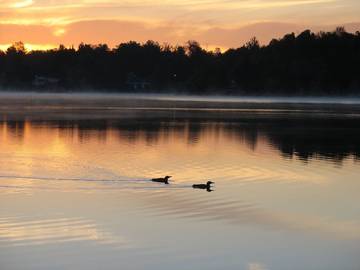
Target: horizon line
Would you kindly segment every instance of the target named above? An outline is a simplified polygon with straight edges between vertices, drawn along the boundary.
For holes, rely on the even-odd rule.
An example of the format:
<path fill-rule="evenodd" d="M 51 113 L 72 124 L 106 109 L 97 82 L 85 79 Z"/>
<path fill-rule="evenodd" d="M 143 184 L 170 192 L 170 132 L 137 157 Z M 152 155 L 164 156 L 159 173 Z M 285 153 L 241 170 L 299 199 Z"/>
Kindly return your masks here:
<path fill-rule="evenodd" d="M 83 41 L 72 44 L 69 44 L 69 42 L 47 43 L 43 44 L 39 43 L 28 42 L 20 40 L 13 41 L 12 43 L 0 43 L 0 51 L 4 52 L 9 48 L 18 42 L 23 43 L 27 51 L 28 52 L 39 51 L 57 50 L 60 46 L 64 46 L 66 49 L 77 48 L 82 44 L 94 46 L 103 45 L 107 45 L 111 49 L 115 49 L 118 45 L 127 43 L 131 42 L 135 42 L 142 45 L 149 41 L 152 41 L 158 44 L 162 47 L 163 46 L 177 47 L 184 46 L 190 41 L 194 41 L 198 42 L 205 51 L 211 52 L 215 51 L 220 50 L 220 52 L 224 52 L 231 49 L 235 49 L 243 47 L 248 42 L 255 37 L 261 46 L 268 46 L 273 39 L 278 40 L 289 34 L 295 34 L 296 37 L 303 32 L 308 30 L 315 34 L 320 34 L 321 32 L 330 33 L 336 31 L 337 28 L 343 28 L 345 32 L 355 34 L 360 31 L 360 29 L 356 30 L 347 30 L 346 27 L 347 23 L 343 24 L 339 24 L 338 26 L 333 25 L 333 30 L 312 30 L 311 27 L 305 27 L 300 30 L 295 28 L 294 31 L 289 31 L 285 32 L 280 36 L 276 36 L 265 42 L 261 42 L 261 38 L 255 34 L 246 41 L 240 42 L 238 46 L 223 46 L 212 44 L 206 42 L 202 43 L 195 39 L 189 39 L 185 41 L 181 42 L 177 42 L 157 41 L 153 39 L 141 40 L 129 39 L 125 41 L 113 42 L 91 42 Z M 114 45 L 110 44 L 114 43 Z"/>

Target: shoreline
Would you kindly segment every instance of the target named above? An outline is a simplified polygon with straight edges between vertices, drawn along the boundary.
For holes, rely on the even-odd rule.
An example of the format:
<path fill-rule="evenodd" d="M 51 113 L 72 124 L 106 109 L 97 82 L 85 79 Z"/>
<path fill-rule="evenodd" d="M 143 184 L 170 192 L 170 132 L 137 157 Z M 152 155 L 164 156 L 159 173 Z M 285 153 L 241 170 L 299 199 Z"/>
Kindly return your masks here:
<path fill-rule="evenodd" d="M 0 90 L 0 99 L 16 100 L 17 99 L 31 100 L 35 98 L 39 100 L 53 99 L 56 98 L 60 101 L 70 100 L 80 100 L 84 99 L 89 100 L 110 100 L 114 99 L 121 100 L 131 99 L 136 100 L 155 100 L 162 101 L 162 100 L 173 101 L 213 102 L 236 103 L 283 103 L 320 104 L 360 104 L 360 96 L 353 96 L 349 95 L 341 96 L 323 96 L 319 95 L 309 96 L 293 95 L 295 96 L 275 95 L 225 95 L 221 94 L 197 95 L 173 93 L 123 93 L 101 92 L 92 91 L 86 92 L 81 91 L 67 92 L 48 92 L 26 91 L 4 91 Z"/>
<path fill-rule="evenodd" d="M 175 111 L 200 111 L 205 112 L 210 111 L 238 113 L 260 113 L 264 114 L 285 113 L 297 113 L 354 114 L 360 114 L 360 97 L 288 97 L 270 96 L 266 97 L 252 96 L 206 96 L 184 95 L 158 94 L 124 94 L 102 93 L 81 93 L 77 92 L 69 93 L 7 92 L 0 92 L 0 112 L 14 113 L 16 112 L 25 113 L 51 111 L 68 113 L 78 111 L 86 112 L 95 111 L 147 111 L 164 111 L 168 110 Z"/>
<path fill-rule="evenodd" d="M 61 93 L 11 92 L 0 92 L 0 112 L 3 120 L 27 119 L 31 120 L 82 119 L 137 119 L 142 118 L 157 121 L 164 119 L 213 119 L 226 121 L 257 118 L 258 119 L 297 119 L 302 118 L 311 119 L 360 119 L 360 98 L 341 97 L 337 98 L 303 97 L 253 97 L 213 96 L 209 97 L 184 95 L 154 94 L 114 94 L 92 93 Z"/>

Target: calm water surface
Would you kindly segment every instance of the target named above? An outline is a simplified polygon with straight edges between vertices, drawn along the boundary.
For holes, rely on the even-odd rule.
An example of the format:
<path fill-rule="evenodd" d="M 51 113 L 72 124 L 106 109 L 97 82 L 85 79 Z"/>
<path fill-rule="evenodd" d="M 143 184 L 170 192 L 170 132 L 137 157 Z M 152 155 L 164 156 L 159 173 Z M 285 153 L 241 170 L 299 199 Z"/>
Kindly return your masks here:
<path fill-rule="evenodd" d="M 186 269 L 303 270 L 360 269 L 360 129 L 358 116 L 294 115 L 241 113 L 207 112 L 197 113 L 166 111 L 156 112 L 132 112 L 118 112 L 110 117 L 92 111 L 87 114 L 97 115 L 96 119 L 87 116 L 71 117 L 67 114 L 40 114 L 32 117 L 2 113 L 0 121 L 0 269 L 95 269 Z M 192 189 L 191 184 L 206 182 L 209 178 L 216 183 L 213 192 Z M 147 179 L 171 174 L 173 180 L 170 185 L 152 183 Z"/>

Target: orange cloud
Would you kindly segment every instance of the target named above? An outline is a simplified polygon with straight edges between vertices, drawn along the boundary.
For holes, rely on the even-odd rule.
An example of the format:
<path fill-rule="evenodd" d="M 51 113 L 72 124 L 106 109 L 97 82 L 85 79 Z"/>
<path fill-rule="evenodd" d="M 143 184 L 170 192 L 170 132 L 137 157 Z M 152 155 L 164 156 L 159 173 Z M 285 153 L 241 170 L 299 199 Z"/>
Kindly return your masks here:
<path fill-rule="evenodd" d="M 82 41 L 92 43 L 107 43 L 112 46 L 120 42 L 131 40 L 143 41 L 150 39 L 174 44 L 178 43 L 183 44 L 186 40 L 195 39 L 209 47 L 219 46 L 223 48 L 239 46 L 253 36 L 257 36 L 262 43 L 266 43 L 273 37 L 279 37 L 287 32 L 298 31 L 308 28 L 316 30 L 333 28 L 337 25 L 343 25 L 348 22 L 355 22 L 350 30 L 359 26 L 360 1 L 354 0 L 230 0 L 226 1 L 218 0 L 175 0 L 171 1 L 155 0 L 130 0 L 125 2 L 117 0 L 60 0 L 56 1 L 40 0 L 1 0 L 0 5 L 0 44 L 9 44 L 15 41 L 22 40 L 27 43 L 36 44 L 55 44 L 76 45 Z"/>
<path fill-rule="evenodd" d="M 34 3 L 33 0 L 23 0 L 21 1 L 20 1 L 10 4 L 10 7 L 13 8 L 22 8 L 32 5 Z"/>

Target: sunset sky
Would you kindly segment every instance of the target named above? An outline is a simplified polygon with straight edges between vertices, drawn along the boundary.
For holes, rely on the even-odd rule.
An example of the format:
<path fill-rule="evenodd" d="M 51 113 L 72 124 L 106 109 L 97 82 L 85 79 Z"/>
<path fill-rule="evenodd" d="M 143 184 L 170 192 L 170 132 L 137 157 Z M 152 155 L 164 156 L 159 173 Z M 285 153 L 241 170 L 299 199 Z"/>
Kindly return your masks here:
<path fill-rule="evenodd" d="M 322 30 L 331 30 L 340 25 L 345 26 L 348 31 L 355 31 L 360 30 L 360 0 L 150 0 L 0 0 L 0 49 L 4 49 L 12 43 L 20 40 L 26 43 L 29 49 L 56 47 L 60 44 L 77 46 L 81 42 L 96 44 L 105 43 L 112 47 L 121 42 L 132 40 L 143 42 L 149 39 L 155 40 L 161 43 L 182 44 L 188 40 L 194 39 L 200 42 L 202 46 L 209 49 L 217 47 L 223 48 L 236 47 L 240 46 L 253 36 L 257 36 L 261 43 L 266 43 L 273 37 L 279 37 L 288 32 L 298 33 L 307 28 L 317 31 Z"/>

